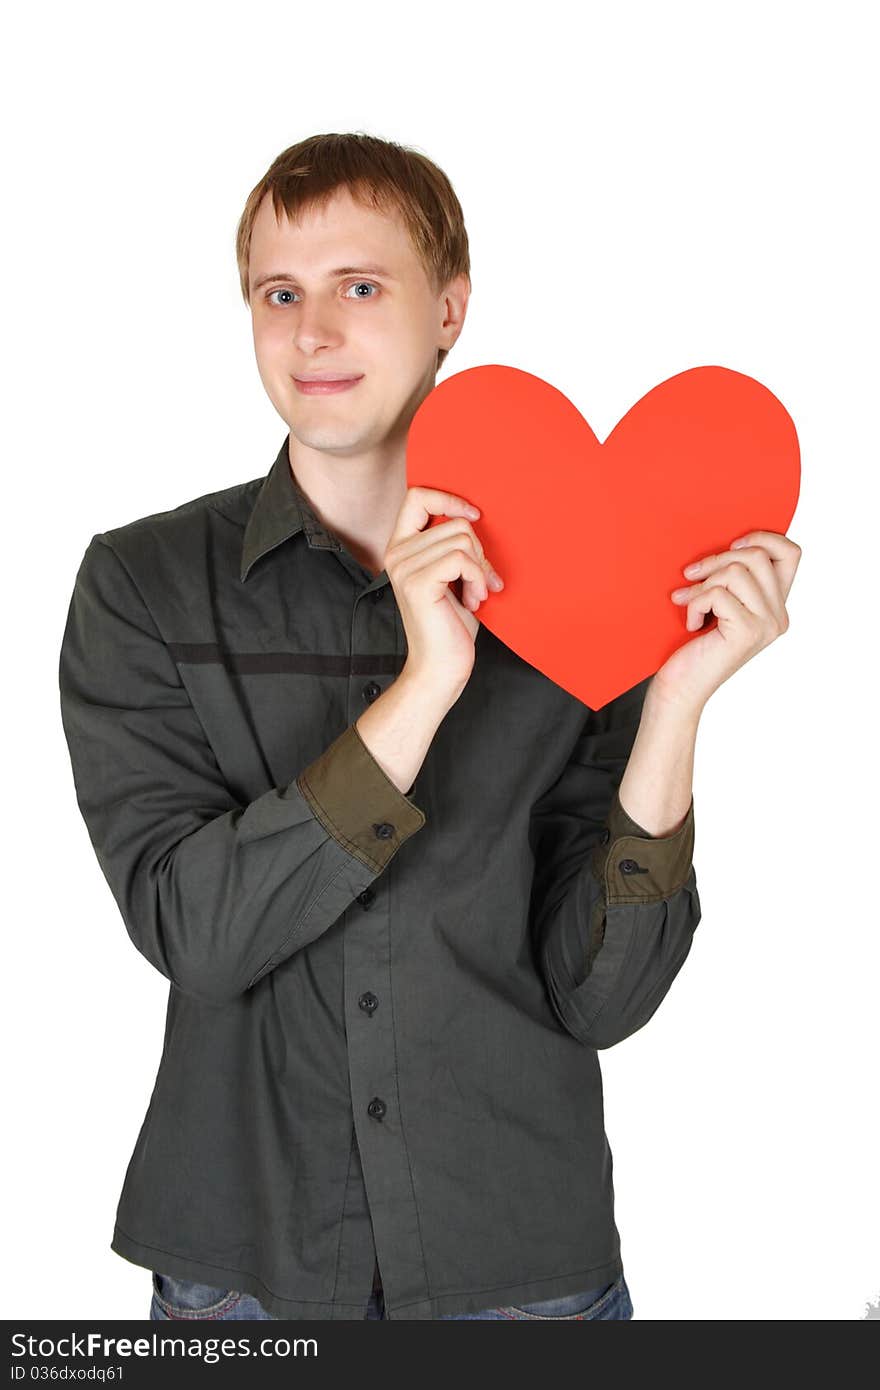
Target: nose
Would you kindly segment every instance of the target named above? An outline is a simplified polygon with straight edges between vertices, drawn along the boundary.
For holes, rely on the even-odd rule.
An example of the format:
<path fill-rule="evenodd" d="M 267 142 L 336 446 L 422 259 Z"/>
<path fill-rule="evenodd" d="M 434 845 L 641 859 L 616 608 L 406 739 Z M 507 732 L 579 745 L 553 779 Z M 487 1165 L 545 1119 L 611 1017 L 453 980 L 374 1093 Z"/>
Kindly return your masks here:
<path fill-rule="evenodd" d="M 311 357 L 318 347 L 337 345 L 341 341 L 342 333 L 333 308 L 314 299 L 300 306 L 297 312 L 293 333 L 293 343 L 305 357 Z"/>

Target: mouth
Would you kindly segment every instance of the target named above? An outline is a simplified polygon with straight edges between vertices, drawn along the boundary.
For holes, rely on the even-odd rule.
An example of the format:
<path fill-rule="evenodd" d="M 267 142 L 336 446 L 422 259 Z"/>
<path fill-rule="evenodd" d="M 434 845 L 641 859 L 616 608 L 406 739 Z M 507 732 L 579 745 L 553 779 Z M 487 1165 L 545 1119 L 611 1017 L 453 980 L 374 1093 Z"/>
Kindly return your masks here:
<path fill-rule="evenodd" d="M 310 395 L 319 395 L 330 394 L 350 389 L 362 379 L 363 375 L 346 375 L 334 376 L 330 373 L 319 376 L 300 378 L 293 375 L 292 379 L 299 393 Z"/>

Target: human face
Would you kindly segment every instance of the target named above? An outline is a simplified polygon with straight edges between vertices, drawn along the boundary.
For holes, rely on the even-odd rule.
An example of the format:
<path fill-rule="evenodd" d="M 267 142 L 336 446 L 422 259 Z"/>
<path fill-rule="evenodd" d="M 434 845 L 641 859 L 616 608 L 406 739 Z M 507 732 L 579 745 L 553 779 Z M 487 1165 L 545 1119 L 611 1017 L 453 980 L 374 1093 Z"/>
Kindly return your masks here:
<path fill-rule="evenodd" d="M 295 225 L 283 213 L 277 221 L 270 196 L 264 197 L 254 222 L 249 263 L 249 283 L 253 333 L 259 374 L 269 396 L 299 448 L 354 457 L 405 445 L 406 433 L 417 407 L 434 385 L 437 348 L 450 348 L 462 327 L 469 289 L 467 276 L 458 277 L 435 296 L 406 228 L 399 218 L 359 205 L 346 186 L 337 190 L 324 209 L 310 208 Z M 360 375 L 353 387 L 330 393 L 302 393 L 293 378 L 331 372 Z"/>

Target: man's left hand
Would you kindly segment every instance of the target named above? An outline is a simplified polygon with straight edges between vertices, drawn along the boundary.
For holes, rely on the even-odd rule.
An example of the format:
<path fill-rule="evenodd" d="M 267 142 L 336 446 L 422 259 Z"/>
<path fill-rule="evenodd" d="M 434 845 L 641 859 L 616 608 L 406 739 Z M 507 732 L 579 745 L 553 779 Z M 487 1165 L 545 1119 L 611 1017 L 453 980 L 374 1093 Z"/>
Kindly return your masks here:
<path fill-rule="evenodd" d="M 654 696 L 699 713 L 712 693 L 739 668 L 788 629 L 789 620 L 785 605 L 801 556 L 801 548 L 783 534 L 756 530 L 732 542 L 729 550 L 702 558 L 697 570 L 685 575 L 695 582 L 672 593 L 671 601 L 687 605 L 687 629 L 696 630 L 710 611 L 718 618 L 717 627 L 678 648 L 656 673 L 651 683 Z"/>

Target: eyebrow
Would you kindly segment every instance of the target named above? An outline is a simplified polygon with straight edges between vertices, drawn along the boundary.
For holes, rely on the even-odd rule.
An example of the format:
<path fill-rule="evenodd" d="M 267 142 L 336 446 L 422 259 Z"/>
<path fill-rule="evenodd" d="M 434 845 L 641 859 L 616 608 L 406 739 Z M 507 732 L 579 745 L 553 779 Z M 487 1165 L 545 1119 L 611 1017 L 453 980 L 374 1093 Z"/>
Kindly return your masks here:
<path fill-rule="evenodd" d="M 328 279 L 354 274 L 368 274 L 377 275 L 390 280 L 396 279 L 388 270 L 376 265 L 363 265 L 361 266 L 344 266 L 327 272 Z M 260 276 L 251 287 L 252 292 L 270 283 L 286 281 L 295 281 L 296 277 L 290 274 L 282 273 L 271 273 Z"/>

